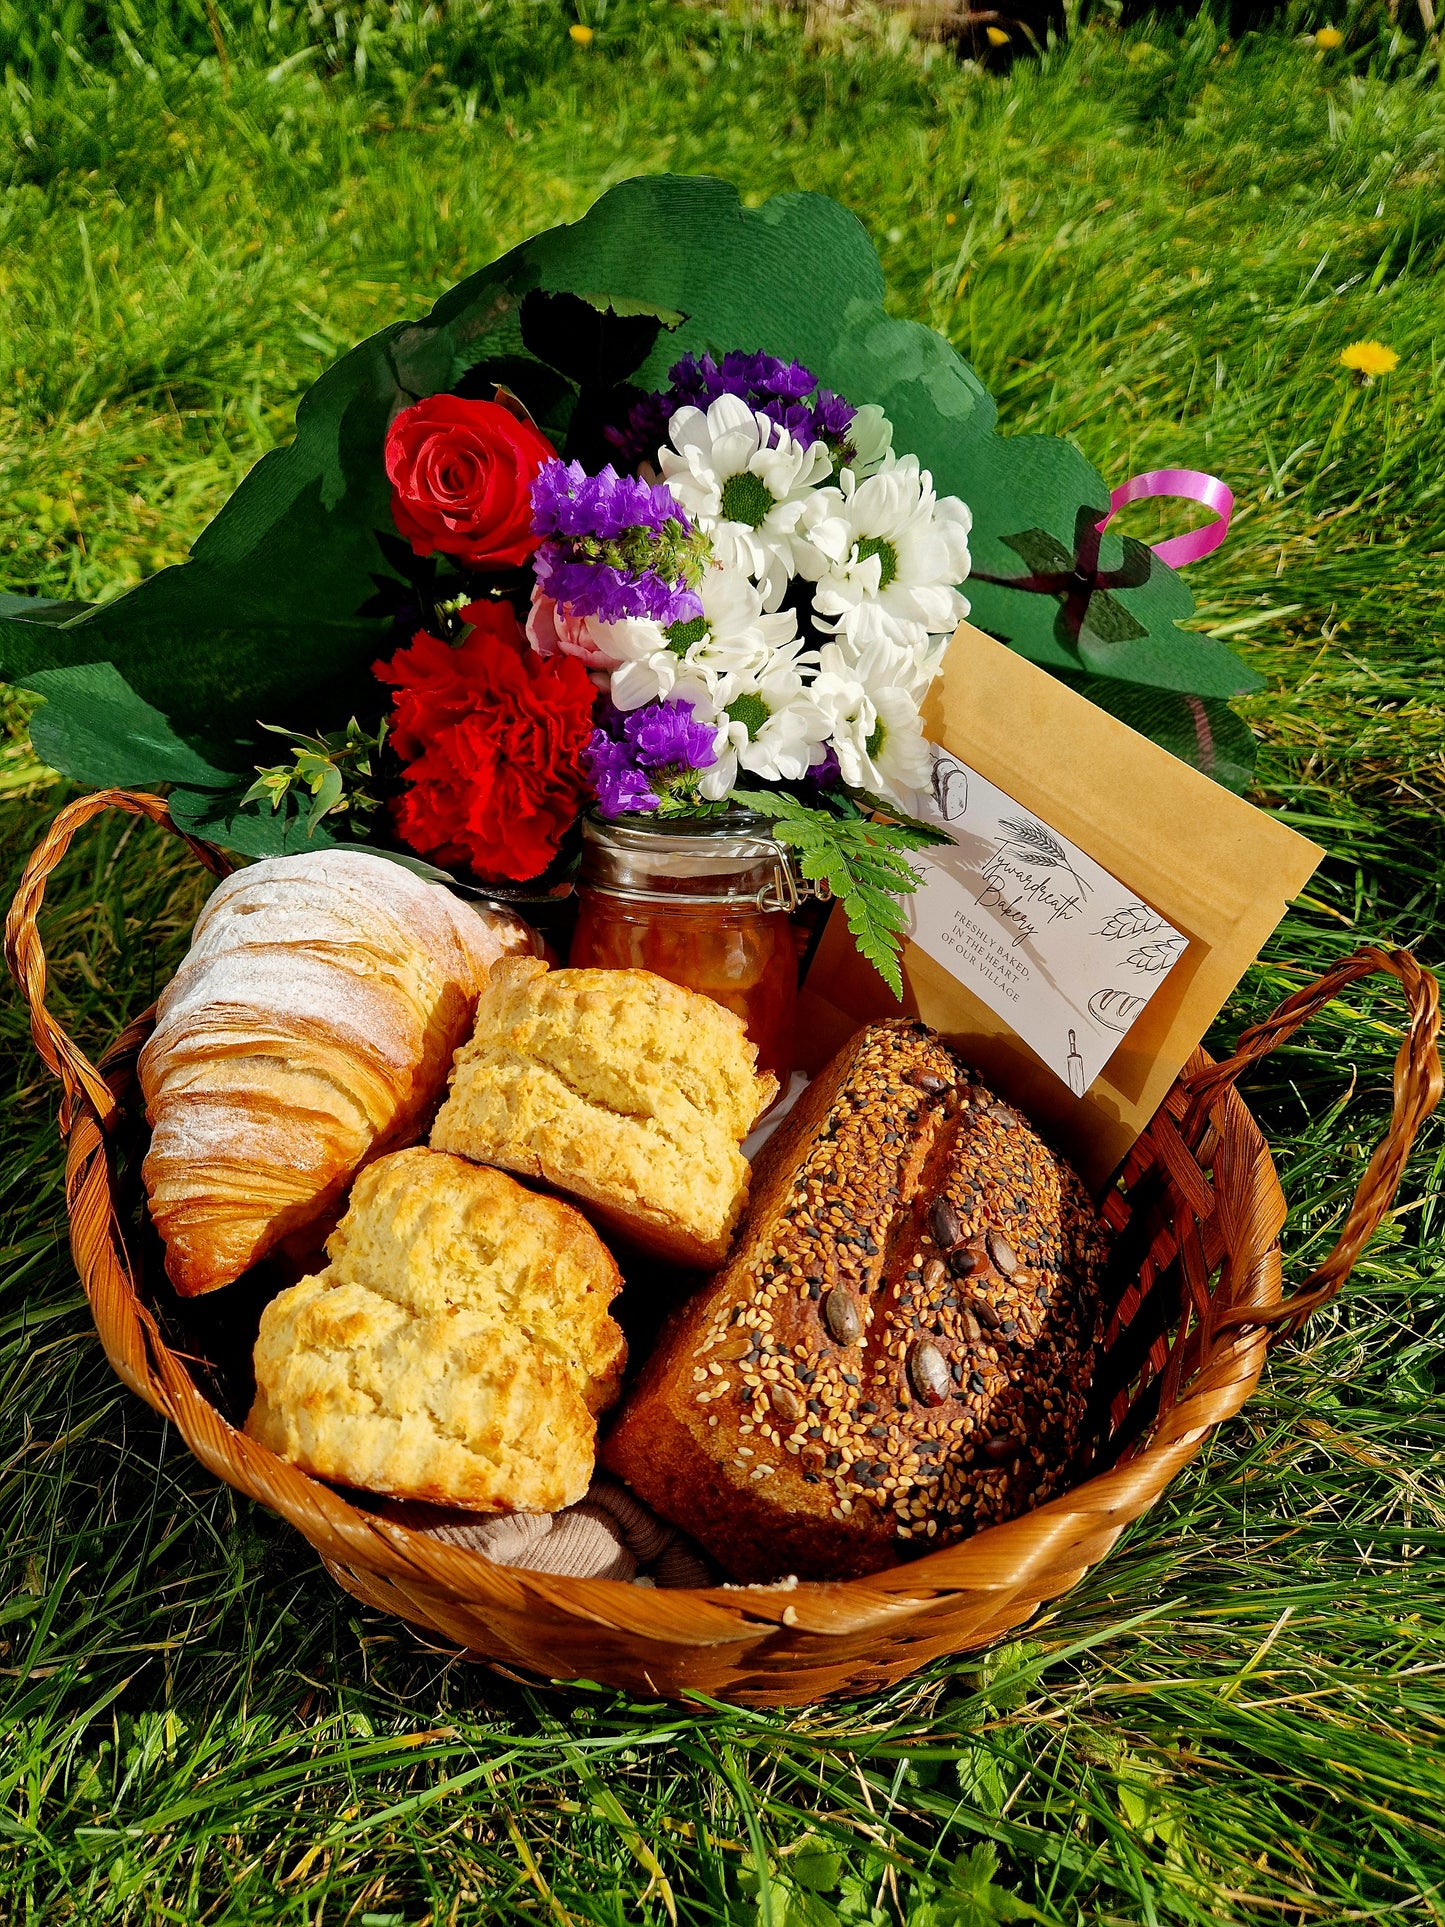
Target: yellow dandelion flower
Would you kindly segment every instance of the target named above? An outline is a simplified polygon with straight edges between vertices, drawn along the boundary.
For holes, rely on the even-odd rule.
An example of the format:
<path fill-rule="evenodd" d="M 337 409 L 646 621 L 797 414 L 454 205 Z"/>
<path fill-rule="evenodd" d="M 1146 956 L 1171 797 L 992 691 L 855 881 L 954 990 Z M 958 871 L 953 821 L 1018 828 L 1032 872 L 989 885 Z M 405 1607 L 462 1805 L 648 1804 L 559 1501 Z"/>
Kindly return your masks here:
<path fill-rule="evenodd" d="M 1343 45 L 1344 35 L 1339 29 L 1327 26 L 1318 30 L 1314 36 L 1316 46 L 1323 51 L 1334 51 Z"/>
<path fill-rule="evenodd" d="M 996 26 L 990 25 L 985 28 L 986 38 L 992 47 L 1001 48 L 1009 45 L 1009 36 L 1006 31 Z"/>
<path fill-rule="evenodd" d="M 950 211 L 944 215 L 945 224 L 950 227 L 956 225 L 957 217 L 954 212 Z"/>
<path fill-rule="evenodd" d="M 581 23 L 573 23 L 568 30 L 570 39 L 576 44 L 584 47 L 590 45 L 594 39 L 594 31 L 591 27 Z"/>
<path fill-rule="evenodd" d="M 1397 367 L 1399 360 L 1397 352 L 1385 345 L 1375 341 L 1363 341 L 1350 344 L 1341 353 L 1339 359 L 1343 366 L 1364 376 L 1371 377 L 1388 374 Z"/>

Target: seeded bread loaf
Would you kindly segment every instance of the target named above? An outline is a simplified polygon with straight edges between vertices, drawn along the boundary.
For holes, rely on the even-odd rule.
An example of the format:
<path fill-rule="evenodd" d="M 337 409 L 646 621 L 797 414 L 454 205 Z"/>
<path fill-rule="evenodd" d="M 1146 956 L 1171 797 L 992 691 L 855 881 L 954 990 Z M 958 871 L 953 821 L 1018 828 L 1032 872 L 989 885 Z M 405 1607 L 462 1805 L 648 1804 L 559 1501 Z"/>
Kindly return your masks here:
<path fill-rule="evenodd" d="M 728 1265 L 673 1317 L 603 1445 L 602 1461 L 741 1580 L 845 1577 L 879 1569 L 1033 1507 L 1065 1487 L 1079 1450 L 1100 1325 L 1099 1274 L 1105 1235 L 1079 1177 L 1014 1110 L 996 1101 L 951 1049 L 917 1020 L 893 1020 L 861 1031 L 814 1084 L 754 1165 L 751 1205 Z"/>

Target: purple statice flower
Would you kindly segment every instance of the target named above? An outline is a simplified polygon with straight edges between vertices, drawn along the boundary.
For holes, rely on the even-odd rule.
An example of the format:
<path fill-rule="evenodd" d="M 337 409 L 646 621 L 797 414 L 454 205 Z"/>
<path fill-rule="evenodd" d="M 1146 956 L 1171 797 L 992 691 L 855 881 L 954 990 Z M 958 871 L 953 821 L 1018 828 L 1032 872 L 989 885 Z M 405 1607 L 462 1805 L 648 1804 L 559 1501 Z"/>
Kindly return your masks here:
<path fill-rule="evenodd" d="M 819 389 L 812 405 L 814 435 L 819 439 L 841 442 L 845 441 L 856 414 L 854 407 L 841 397 L 828 390 Z"/>
<path fill-rule="evenodd" d="M 725 389 L 721 370 L 708 354 L 698 357 L 687 355 L 683 357 L 669 370 L 671 407 L 694 406 L 704 409 L 723 392 L 743 392 L 741 387 L 729 391 Z"/>
<path fill-rule="evenodd" d="M 782 428 L 796 441 L 805 447 L 820 441 L 827 443 L 836 451 L 846 451 L 848 432 L 856 412 L 850 404 L 829 390 L 818 388 L 811 398 L 800 401 L 780 397 L 757 402 L 757 411 Z"/>
<path fill-rule="evenodd" d="M 535 577 L 542 591 L 574 616 L 594 615 L 606 623 L 644 616 L 666 626 L 703 615 L 699 594 L 682 583 L 669 583 L 653 570 L 623 570 L 604 562 L 560 559 L 552 544 L 544 544 L 535 557 Z"/>
<path fill-rule="evenodd" d="M 533 529 L 541 537 L 569 540 L 584 536 L 607 542 L 639 529 L 661 535 L 670 522 L 678 524 L 682 534 L 691 533 L 691 523 L 665 484 L 648 484 L 631 476 L 620 476 L 610 462 L 598 475 L 588 475 L 579 462 L 550 461 L 542 467 L 532 485 Z"/>
<path fill-rule="evenodd" d="M 611 463 L 596 475 L 588 475 L 579 463 L 551 462 L 540 471 L 532 487 L 533 528 L 543 539 L 535 558 L 535 576 L 541 590 L 573 617 L 594 616 L 610 623 L 630 617 L 648 617 L 665 625 L 702 614 L 693 585 L 699 578 L 706 547 L 666 485 L 618 475 Z"/>
<path fill-rule="evenodd" d="M 817 378 L 802 363 L 783 361 L 767 354 L 735 351 L 725 354 L 720 364 L 709 355 L 683 357 L 669 372 L 675 405 L 692 405 L 704 408 L 724 393 L 738 396 L 757 408 L 770 401 L 800 402 L 817 388 Z"/>
<path fill-rule="evenodd" d="M 632 409 L 625 429 L 607 429 L 608 441 L 617 448 L 625 466 L 633 467 L 655 460 L 674 412 L 682 406 L 705 408 L 724 394 L 735 395 L 806 447 L 823 440 L 837 453 L 847 453 L 847 433 L 856 410 L 833 392 L 820 388 L 815 374 L 803 364 L 762 353 L 732 351 L 717 361 L 709 354 L 683 356 L 669 371 L 670 389 L 646 397 Z"/>
<path fill-rule="evenodd" d="M 602 815 L 609 818 L 632 812 L 657 810 L 660 802 L 647 777 L 636 764 L 632 746 L 612 738 L 604 728 L 594 728 L 588 747 L 584 752 L 583 761 Z"/>
<path fill-rule="evenodd" d="M 609 818 L 632 812 L 653 811 L 660 807 L 659 786 L 665 788 L 690 772 L 709 767 L 714 761 L 714 729 L 696 719 L 691 701 L 656 701 L 624 714 L 603 696 L 594 710 L 595 725 L 584 760 L 602 816 Z"/>
<path fill-rule="evenodd" d="M 641 767 L 651 770 L 673 769 L 694 770 L 710 767 L 715 761 L 713 728 L 695 719 L 694 705 L 689 701 L 680 699 L 674 702 L 661 701 L 648 704 L 627 715 L 623 723 L 624 735 L 634 749 Z"/>
<path fill-rule="evenodd" d="M 787 402 L 802 401 L 817 389 L 817 378 L 802 364 L 796 361 L 784 363 L 776 358 L 760 354 L 749 357 L 725 356 L 723 366 L 725 378 L 729 372 L 729 363 L 747 363 L 747 377 L 755 393 Z"/>
<path fill-rule="evenodd" d="M 779 398 L 760 402 L 754 410 L 806 447 L 819 438 L 813 432 L 812 412 L 805 404 L 785 401 Z"/>

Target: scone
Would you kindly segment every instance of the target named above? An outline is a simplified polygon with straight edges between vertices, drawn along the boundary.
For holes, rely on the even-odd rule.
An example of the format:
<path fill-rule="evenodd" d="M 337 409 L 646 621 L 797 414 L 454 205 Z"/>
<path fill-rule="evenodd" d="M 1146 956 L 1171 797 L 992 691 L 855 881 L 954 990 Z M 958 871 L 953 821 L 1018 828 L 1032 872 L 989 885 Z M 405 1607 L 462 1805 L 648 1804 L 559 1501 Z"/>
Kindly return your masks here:
<path fill-rule="evenodd" d="M 457 1054 L 449 1095 L 430 1134 L 432 1147 L 537 1178 L 585 1202 L 591 1214 L 644 1249 L 688 1267 L 714 1268 L 723 1261 L 747 1196 L 748 1166 L 739 1145 L 777 1092 L 776 1078 L 756 1074 L 756 1053 L 739 1018 L 706 997 L 642 970 L 549 969 L 537 959 L 515 958 L 496 966 L 479 1002 L 475 1035 Z"/>
<path fill-rule="evenodd" d="M 484 1512 L 553 1512 L 581 1499 L 593 1474 L 597 1415 L 618 1396 L 626 1343 L 608 1308 L 621 1283 L 615 1263 L 585 1219 L 568 1205 L 534 1194 L 502 1173 L 419 1147 L 379 1158 L 357 1178 L 347 1213 L 327 1244 L 328 1266 L 279 1295 L 263 1312 L 255 1352 L 257 1394 L 245 1428 L 251 1437 L 316 1476 L 368 1490 Z"/>

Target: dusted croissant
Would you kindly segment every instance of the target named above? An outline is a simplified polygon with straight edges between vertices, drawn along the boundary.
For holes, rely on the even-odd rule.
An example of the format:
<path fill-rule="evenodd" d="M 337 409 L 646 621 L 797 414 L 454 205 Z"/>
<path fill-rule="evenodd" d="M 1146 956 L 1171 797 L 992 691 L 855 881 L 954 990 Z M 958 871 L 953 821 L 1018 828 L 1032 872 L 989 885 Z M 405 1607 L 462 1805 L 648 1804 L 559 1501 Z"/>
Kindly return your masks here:
<path fill-rule="evenodd" d="M 480 989 L 499 956 L 533 948 L 528 927 L 508 915 L 474 907 L 387 858 L 360 851 L 328 850 L 260 862 L 233 875 L 216 890 L 198 920 L 188 956 L 158 1002 L 156 1026 L 139 1059 L 140 1082 L 153 1135 L 142 1169 L 153 1221 L 166 1245 L 166 1271 L 179 1292 L 194 1296 L 228 1284 L 289 1236 L 327 1215 L 363 1162 L 416 1138 L 443 1089 L 453 1052 L 469 1034 Z"/>

